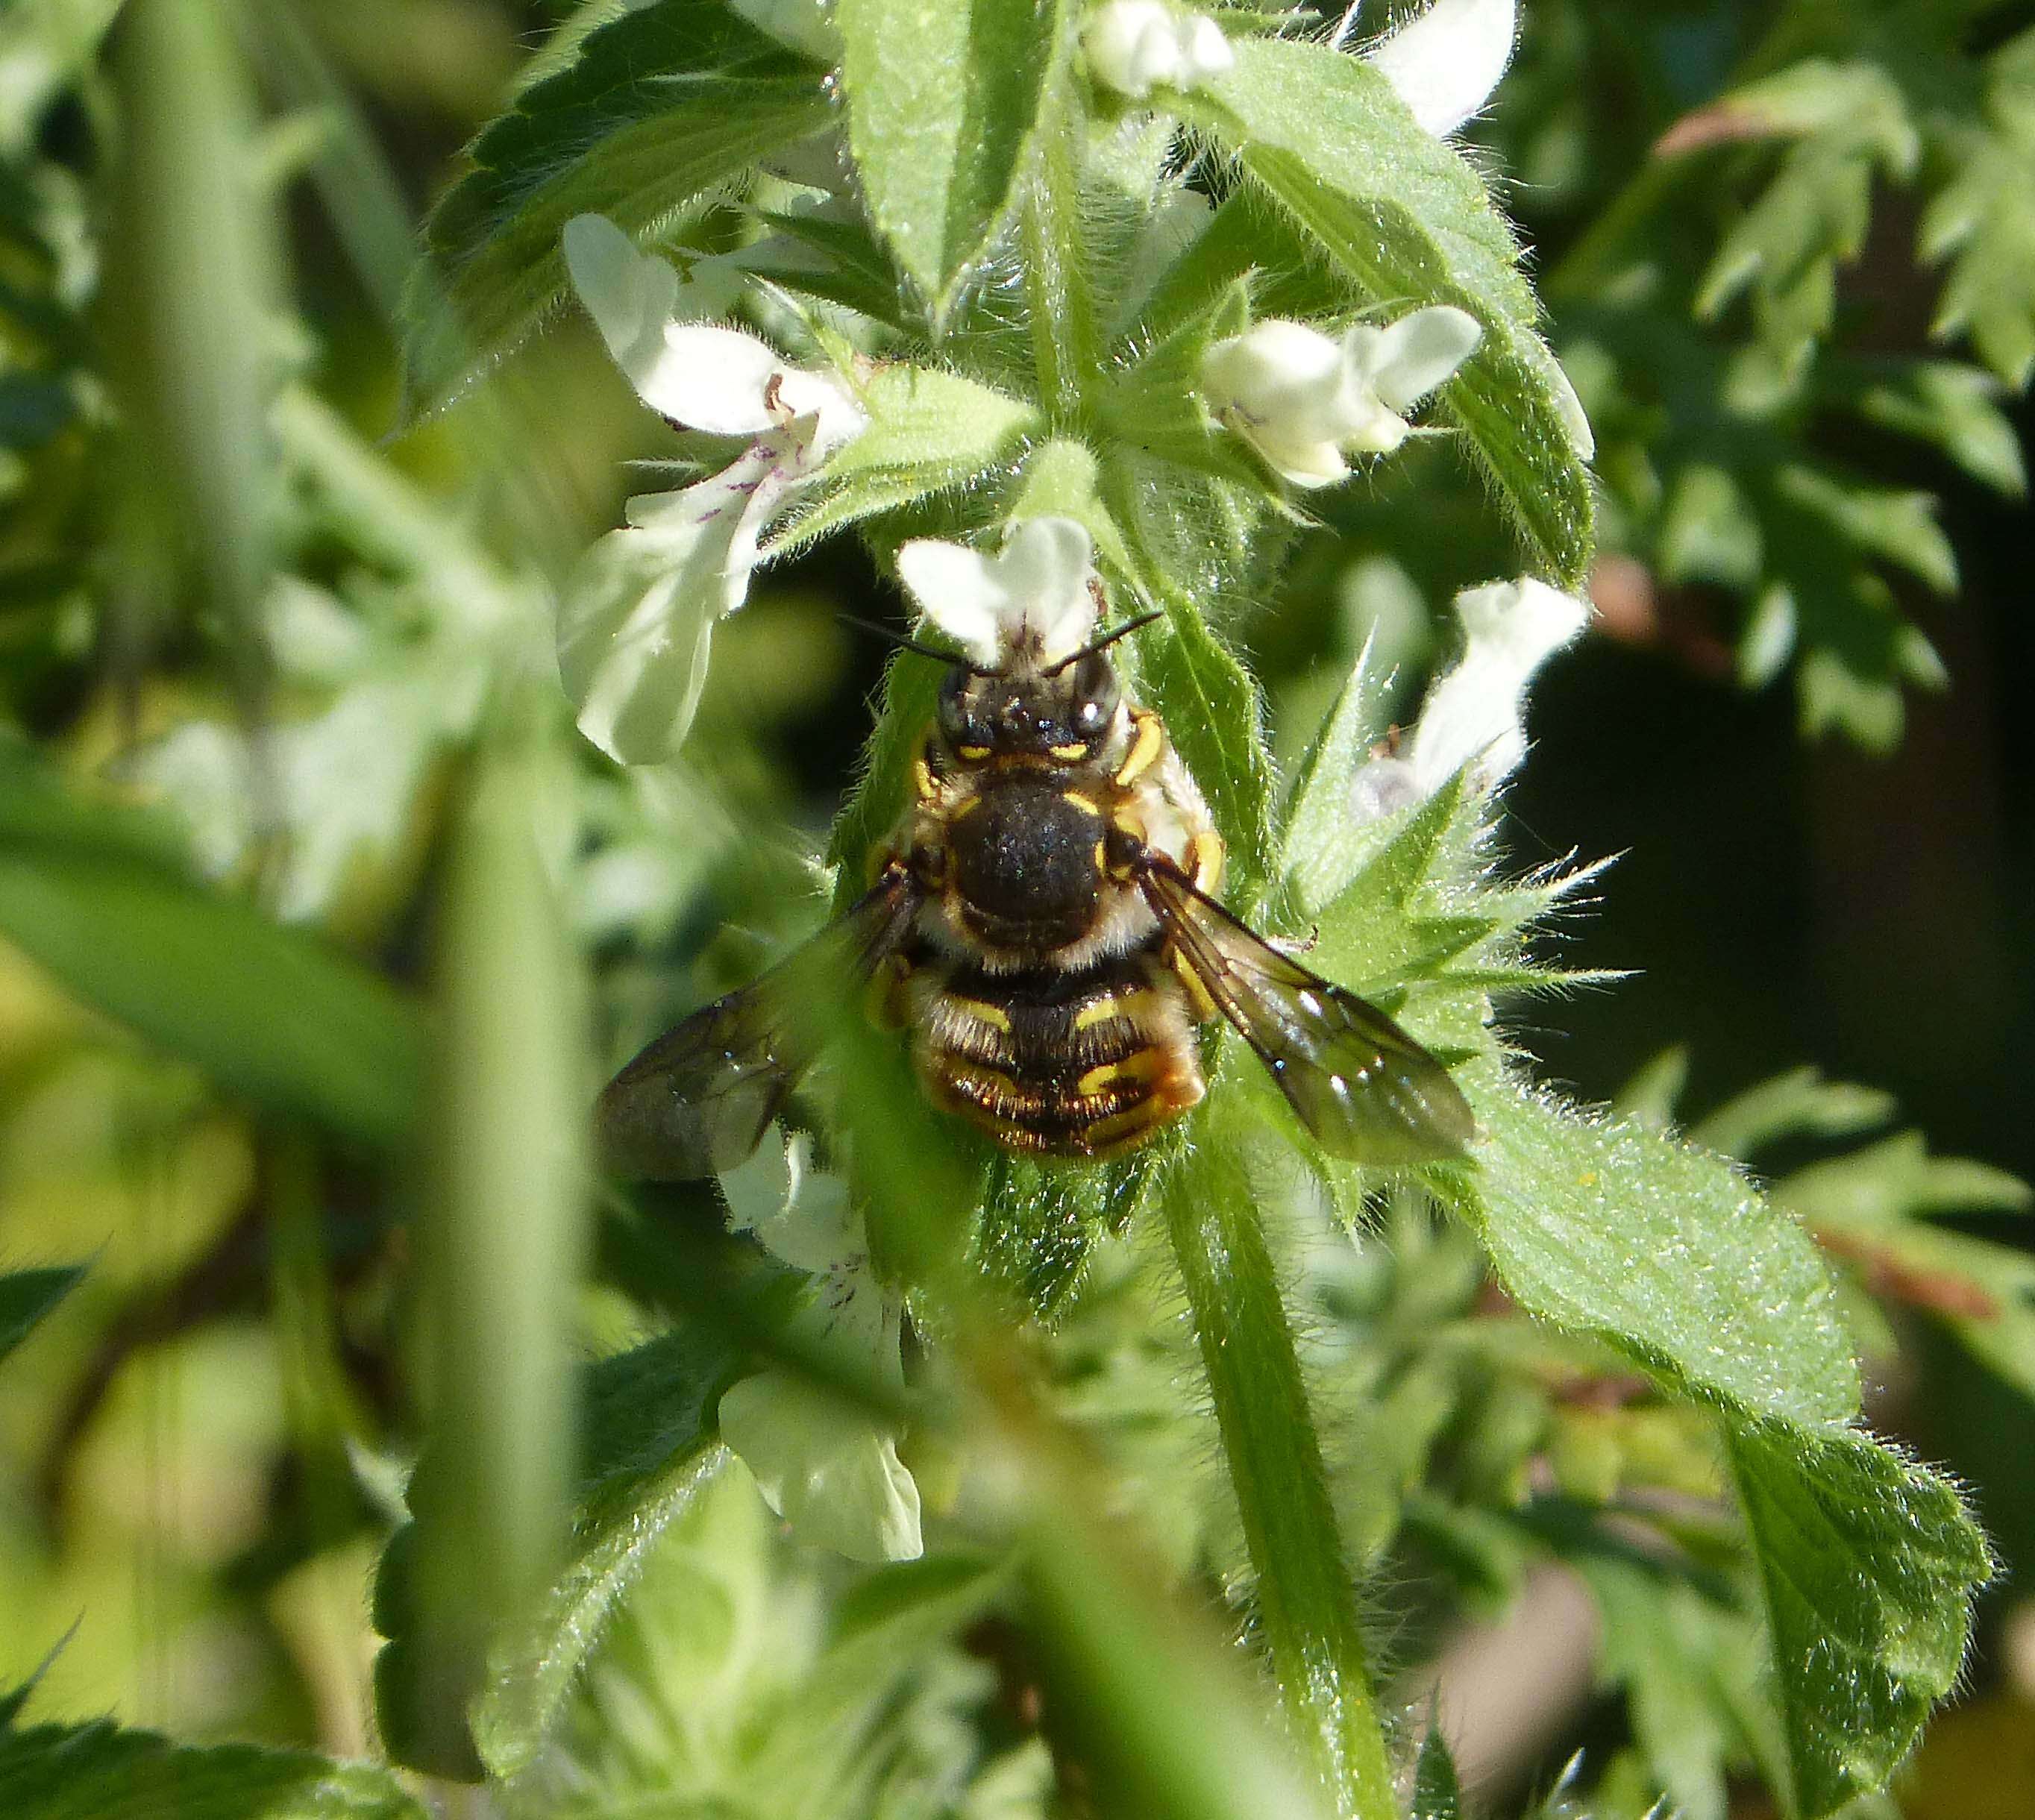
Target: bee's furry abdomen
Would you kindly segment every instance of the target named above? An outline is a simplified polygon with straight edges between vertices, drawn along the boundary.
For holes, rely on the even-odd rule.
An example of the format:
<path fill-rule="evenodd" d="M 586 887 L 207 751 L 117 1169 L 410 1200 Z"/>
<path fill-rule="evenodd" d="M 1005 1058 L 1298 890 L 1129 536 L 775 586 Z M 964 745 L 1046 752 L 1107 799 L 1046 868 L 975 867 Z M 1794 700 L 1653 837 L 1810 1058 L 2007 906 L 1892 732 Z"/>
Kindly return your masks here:
<path fill-rule="evenodd" d="M 991 974 L 963 967 L 920 974 L 916 1062 L 933 1096 L 942 1106 L 972 1120 L 1009 1149 L 1044 1155 L 1084 1158 L 1115 1154 L 1134 1148 L 1201 1097 L 1203 1089 L 1190 1016 L 1175 980 L 1149 953 L 1136 952 L 1077 972 L 1040 969 Z"/>

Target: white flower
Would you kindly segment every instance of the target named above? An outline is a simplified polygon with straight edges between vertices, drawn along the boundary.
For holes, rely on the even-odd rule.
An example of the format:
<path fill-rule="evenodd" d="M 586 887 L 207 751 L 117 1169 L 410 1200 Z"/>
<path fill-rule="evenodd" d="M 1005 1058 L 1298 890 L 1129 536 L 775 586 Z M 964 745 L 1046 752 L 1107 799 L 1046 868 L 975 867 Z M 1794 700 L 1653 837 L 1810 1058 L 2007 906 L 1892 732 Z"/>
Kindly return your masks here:
<path fill-rule="evenodd" d="M 1375 758 L 1358 769 L 1352 785 L 1351 803 L 1358 822 L 1371 822 L 1426 799 L 1465 768 L 1473 788 L 1488 792 L 1517 768 L 1526 752 L 1522 712 L 1529 682 L 1544 662 L 1579 634 L 1589 618 L 1585 603 L 1540 581 L 1524 577 L 1463 591 L 1454 603 L 1467 635 L 1463 656 L 1433 684 L 1415 728 L 1396 755 Z"/>
<path fill-rule="evenodd" d="M 1344 451 L 1382 454 L 1396 450 L 1410 432 L 1404 412 L 1450 377 L 1476 348 L 1483 331 L 1474 317 L 1448 306 L 1420 309 L 1382 328 L 1360 322 L 1336 340 L 1299 322 L 1275 318 L 1258 322 L 1242 335 L 1214 343 L 1203 356 L 1202 389 L 1215 418 L 1250 441 L 1270 466 L 1296 486 L 1317 487 L 1339 482 L 1350 472 Z"/>
<path fill-rule="evenodd" d="M 1510 63 L 1516 40 L 1515 0 L 1434 0 L 1433 6 L 1366 52 L 1367 60 L 1387 79 L 1422 127 L 1439 138 L 1454 133 L 1484 107 Z"/>
<path fill-rule="evenodd" d="M 627 528 L 602 538 L 568 580 L 558 636 L 561 676 L 585 735 L 623 763 L 652 763 L 671 757 L 688 730 L 704 684 L 713 623 L 743 604 L 762 528 L 791 494 L 816 478 L 828 457 L 865 427 L 865 417 L 848 389 L 832 376 L 788 366 L 768 344 L 741 331 L 682 319 L 704 302 L 665 260 L 640 253 L 622 231 L 602 216 L 580 216 L 566 225 L 563 250 L 574 285 L 616 362 L 647 404 L 676 423 L 709 433 L 752 439 L 728 468 L 689 487 L 630 500 Z"/>
<path fill-rule="evenodd" d="M 923 1552 L 919 1491 L 887 1427 L 796 1373 L 772 1367 L 737 1382 L 722 1396 L 718 1420 L 723 1439 L 751 1471 L 766 1501 L 806 1541 L 863 1562 L 915 1559 Z M 796 1136 L 787 1144 L 773 1128 L 750 1160 L 720 1178 L 735 1230 L 751 1232 L 766 1250 L 813 1278 L 811 1298 L 792 1321 L 794 1331 L 868 1358 L 876 1376 L 901 1388 L 901 1310 L 869 1269 L 865 1237 L 842 1180 L 811 1169 L 807 1139 Z"/>
<path fill-rule="evenodd" d="M 1234 54 L 1219 24 L 1206 14 L 1179 11 L 1160 0 L 1108 0 L 1090 18 L 1081 37 L 1090 72 L 1096 81 L 1135 101 L 1145 99 L 1155 86 L 1188 90 L 1233 66 Z"/>
<path fill-rule="evenodd" d="M 1021 521 L 1009 529 L 1002 553 L 992 558 L 964 546 L 927 539 L 907 543 L 897 554 L 898 572 L 925 619 L 961 646 L 970 660 L 986 665 L 998 662 L 1004 651 L 1036 641 L 1040 660 L 1050 664 L 1072 654 L 1086 644 L 1097 615 L 1091 538 L 1084 527 L 1072 518 L 1044 517 Z"/>

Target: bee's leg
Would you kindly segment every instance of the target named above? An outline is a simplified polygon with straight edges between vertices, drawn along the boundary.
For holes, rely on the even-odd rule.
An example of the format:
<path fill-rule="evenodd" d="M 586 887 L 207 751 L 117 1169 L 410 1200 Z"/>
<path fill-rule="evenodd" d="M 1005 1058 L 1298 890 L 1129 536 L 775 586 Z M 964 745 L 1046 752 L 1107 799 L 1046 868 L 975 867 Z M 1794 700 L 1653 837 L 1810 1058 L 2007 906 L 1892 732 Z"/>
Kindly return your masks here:
<path fill-rule="evenodd" d="M 1168 945 L 1164 956 L 1183 992 L 1194 1018 L 1198 1022 L 1210 1022 L 1220 1014 L 1220 1009 L 1198 975 L 1175 946 Z"/>
<path fill-rule="evenodd" d="M 1155 763 L 1167 747 L 1164 725 L 1156 712 L 1134 707 L 1129 711 L 1134 731 L 1129 750 L 1114 780 L 1119 787 L 1128 786 Z"/>
<path fill-rule="evenodd" d="M 866 987 L 865 1010 L 871 1023 L 880 1030 L 893 1031 L 906 1028 L 912 1021 L 909 983 L 914 968 L 911 961 L 901 953 L 893 953 L 874 971 Z"/>

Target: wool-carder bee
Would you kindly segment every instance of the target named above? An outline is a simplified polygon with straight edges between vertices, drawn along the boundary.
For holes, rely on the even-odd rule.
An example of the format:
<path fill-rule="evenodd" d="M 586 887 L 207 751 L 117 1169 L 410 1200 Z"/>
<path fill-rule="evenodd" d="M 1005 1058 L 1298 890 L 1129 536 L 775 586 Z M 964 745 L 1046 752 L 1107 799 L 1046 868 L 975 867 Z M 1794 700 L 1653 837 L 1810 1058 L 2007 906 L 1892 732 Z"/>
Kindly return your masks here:
<path fill-rule="evenodd" d="M 951 545 L 907 545 L 900 563 L 931 619 L 972 646 L 962 657 L 902 641 L 949 664 L 914 769 L 914 799 L 875 856 L 871 887 L 826 931 L 755 983 L 709 1006 L 644 1049 L 607 1088 L 599 1113 L 606 1149 L 618 1166 L 653 1179 L 687 1179 L 735 1167 L 751 1153 L 818 1046 L 815 1021 L 796 1008 L 822 981 L 867 980 L 881 1013 L 909 1031 L 915 1070 L 932 1100 L 1014 1151 L 1059 1158 L 1097 1159 L 1132 1150 L 1198 1101 L 1205 1091 L 1196 1026 L 1219 1016 L 1230 1022 L 1266 1066 L 1302 1122 L 1330 1153 L 1362 1161 L 1397 1164 L 1455 1155 L 1474 1134 L 1472 1112 L 1443 1066 L 1382 1013 L 1265 941 L 1216 902 L 1225 854 L 1202 796 L 1155 713 L 1125 698 L 1108 648 L 1154 615 L 1090 641 L 1097 610 L 1086 533 L 1070 521 L 1042 519 L 1021 525 L 1001 562 L 1071 577 L 1078 586 L 1006 588 L 987 618 L 941 611 L 940 581 L 994 577 L 995 563 Z"/>

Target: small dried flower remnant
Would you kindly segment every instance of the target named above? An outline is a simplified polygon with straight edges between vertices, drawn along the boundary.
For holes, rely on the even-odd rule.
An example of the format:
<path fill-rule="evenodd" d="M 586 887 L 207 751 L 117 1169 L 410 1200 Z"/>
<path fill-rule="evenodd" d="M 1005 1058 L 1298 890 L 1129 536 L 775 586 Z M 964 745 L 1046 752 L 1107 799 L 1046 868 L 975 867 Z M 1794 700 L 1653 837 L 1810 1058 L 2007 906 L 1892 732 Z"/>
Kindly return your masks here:
<path fill-rule="evenodd" d="M 1292 484 L 1311 489 L 1341 482 L 1350 472 L 1345 453 L 1390 454 L 1401 445 L 1412 429 L 1404 413 L 1446 381 L 1475 351 L 1483 333 L 1475 318 L 1450 306 L 1418 310 L 1386 326 L 1356 323 L 1336 340 L 1304 324 L 1275 318 L 1258 322 L 1241 335 L 1213 344 L 1204 357 L 1201 375 L 1203 395 L 1217 420 L 1245 438 L 1276 472 Z"/>
<path fill-rule="evenodd" d="M 1109 0 L 1094 13 L 1082 36 L 1090 73 L 1099 84 L 1135 101 L 1145 100 L 1157 86 L 1189 91 L 1232 67 L 1235 55 L 1220 25 L 1206 14 L 1179 10 L 1160 0 Z"/>
<path fill-rule="evenodd" d="M 558 630 L 560 675 L 585 736 L 622 763 L 654 763 L 671 757 L 688 731 L 705 682 L 714 622 L 743 604 L 764 525 L 792 494 L 817 478 L 829 457 L 863 430 L 867 420 L 847 387 L 832 375 L 792 367 L 763 341 L 743 331 L 686 319 L 689 288 L 667 261 L 641 252 L 605 217 L 583 215 L 566 224 L 563 246 L 574 284 L 616 363 L 646 404 L 675 424 L 715 434 L 751 439 L 726 468 L 687 487 L 630 499 L 627 527 L 601 538 L 568 580 Z"/>

